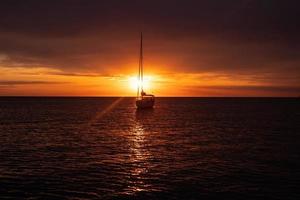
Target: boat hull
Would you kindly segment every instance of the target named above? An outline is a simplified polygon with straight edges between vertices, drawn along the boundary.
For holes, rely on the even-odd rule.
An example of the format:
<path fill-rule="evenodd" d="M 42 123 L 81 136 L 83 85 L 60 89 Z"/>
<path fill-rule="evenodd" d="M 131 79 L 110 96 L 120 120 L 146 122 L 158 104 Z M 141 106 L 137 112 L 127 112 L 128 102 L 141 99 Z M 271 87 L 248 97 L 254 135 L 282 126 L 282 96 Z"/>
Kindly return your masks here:
<path fill-rule="evenodd" d="M 155 100 L 153 99 L 138 99 L 140 100 L 136 100 L 136 105 L 138 109 L 146 109 L 153 108 L 154 104 L 155 104 Z"/>

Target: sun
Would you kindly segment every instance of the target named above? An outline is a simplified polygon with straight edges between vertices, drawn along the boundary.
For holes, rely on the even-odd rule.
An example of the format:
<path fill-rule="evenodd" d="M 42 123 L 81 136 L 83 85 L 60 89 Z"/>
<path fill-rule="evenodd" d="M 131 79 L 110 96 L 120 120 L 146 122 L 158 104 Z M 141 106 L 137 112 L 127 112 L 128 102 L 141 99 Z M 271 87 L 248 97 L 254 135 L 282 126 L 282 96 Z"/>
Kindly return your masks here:
<path fill-rule="evenodd" d="M 130 89 L 136 91 L 139 86 L 141 86 L 142 83 L 139 81 L 137 77 L 131 76 L 128 79 L 128 81 Z M 151 88 L 151 82 L 153 79 L 153 77 L 151 76 L 145 76 L 143 82 L 143 87 L 145 91 L 149 91 Z"/>

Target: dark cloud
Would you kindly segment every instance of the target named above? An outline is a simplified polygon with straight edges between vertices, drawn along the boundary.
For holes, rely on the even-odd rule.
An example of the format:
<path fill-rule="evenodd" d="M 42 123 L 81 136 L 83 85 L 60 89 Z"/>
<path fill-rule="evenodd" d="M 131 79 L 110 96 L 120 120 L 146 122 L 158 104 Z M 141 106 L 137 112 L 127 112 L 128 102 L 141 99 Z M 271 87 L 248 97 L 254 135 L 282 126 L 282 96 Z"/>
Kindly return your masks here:
<path fill-rule="evenodd" d="M 142 1 L 132 0 L 115 0 L 107 1 L 85 0 L 55 0 L 47 1 L 29 0 L 25 1 L 11 0 L 7 1 L 3 0 L 1 3 L 1 17 L 0 24 L 3 30 L 7 31 L 20 32 L 39 35 L 58 36 L 64 36 L 68 37 L 74 34 L 93 33 L 97 33 L 109 28 L 122 28 L 129 26 L 125 31 L 133 32 L 140 28 L 163 32 L 178 34 L 182 31 L 194 34 L 204 33 L 221 35 L 223 33 L 229 33 L 239 37 L 246 35 L 252 38 L 259 37 L 265 37 L 271 34 L 270 39 L 278 34 L 282 36 L 296 36 L 299 31 L 298 9 L 299 5 L 298 1 L 290 0 L 286 1 L 268 0 L 229 0 L 225 1 L 213 0 L 206 0 L 202 1 L 192 0 L 166 0 L 162 1 L 158 0 L 146 0 Z"/>

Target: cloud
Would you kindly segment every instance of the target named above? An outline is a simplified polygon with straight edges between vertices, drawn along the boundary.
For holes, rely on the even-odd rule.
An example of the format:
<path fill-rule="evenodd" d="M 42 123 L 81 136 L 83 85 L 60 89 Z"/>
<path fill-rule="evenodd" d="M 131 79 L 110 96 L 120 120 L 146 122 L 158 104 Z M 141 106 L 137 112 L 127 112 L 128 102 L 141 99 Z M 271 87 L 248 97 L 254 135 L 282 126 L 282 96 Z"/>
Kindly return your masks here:
<path fill-rule="evenodd" d="M 96 73 L 71 73 L 60 71 L 49 71 L 51 72 L 47 72 L 44 74 L 51 75 L 65 76 L 80 77 L 93 77 L 97 78 L 97 77 L 113 79 L 114 78 L 123 78 L 127 76 L 121 74 L 117 75 L 110 74 Z"/>
<path fill-rule="evenodd" d="M 244 37 L 268 39 L 280 36 L 280 37 L 293 36 L 296 38 L 299 27 L 298 12 L 299 2 L 294 0 L 280 1 L 242 0 L 231 0 L 227 1 L 211 0 L 205 0 L 201 1 L 195 0 L 166 0 L 162 1 L 158 0 L 151 0 L 137 1 L 133 0 L 125 1 L 120 0 L 102 1 L 66 0 L 53 0 L 49 1 L 27 0 L 26 2 L 14 0 L 1 1 L 0 13 L 1 18 L 0 22 L 2 30 L 10 32 L 17 32 L 38 37 L 66 37 L 80 35 L 96 35 L 113 29 L 118 30 L 123 30 L 121 34 L 128 32 L 132 33 L 142 28 L 148 30 L 163 32 L 173 36 L 181 36 L 185 34 L 210 34 L 221 36 L 230 35 L 238 37 Z M 272 35 L 265 34 L 272 33 Z"/>
<path fill-rule="evenodd" d="M 18 80 L 14 81 L 15 80 L 11 80 L 7 81 L 0 81 L 0 86 L 9 86 L 24 85 L 34 85 L 39 84 L 37 85 L 44 84 L 60 84 L 65 83 L 67 82 L 63 82 L 47 81 L 22 81 Z"/>
<path fill-rule="evenodd" d="M 296 86 L 253 86 L 243 85 L 239 86 L 233 85 L 231 86 L 196 86 L 198 87 L 185 86 L 183 89 L 185 93 L 189 94 L 193 94 L 196 96 L 226 96 L 224 97 L 236 96 L 255 97 L 259 96 L 264 97 L 278 96 L 285 97 L 283 96 L 289 97 L 291 96 L 298 97 L 300 93 L 300 87 Z"/>

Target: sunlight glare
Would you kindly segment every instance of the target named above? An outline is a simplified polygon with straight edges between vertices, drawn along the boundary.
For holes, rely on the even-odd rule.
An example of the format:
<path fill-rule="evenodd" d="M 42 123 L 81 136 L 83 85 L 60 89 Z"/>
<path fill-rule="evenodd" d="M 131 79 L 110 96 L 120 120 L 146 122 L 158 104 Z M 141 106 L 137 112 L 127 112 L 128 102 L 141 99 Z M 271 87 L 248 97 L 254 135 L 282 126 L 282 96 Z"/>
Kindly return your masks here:
<path fill-rule="evenodd" d="M 138 79 L 137 77 L 136 77 L 133 76 L 129 77 L 128 81 L 131 89 L 135 91 L 137 90 L 138 86 L 142 85 L 141 84 L 141 83 Z M 144 79 L 143 83 L 143 87 L 145 91 L 149 91 L 151 87 L 151 84 L 152 76 L 145 76 Z"/>

